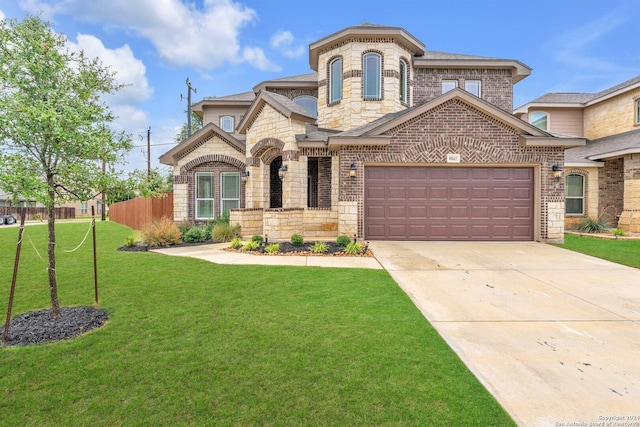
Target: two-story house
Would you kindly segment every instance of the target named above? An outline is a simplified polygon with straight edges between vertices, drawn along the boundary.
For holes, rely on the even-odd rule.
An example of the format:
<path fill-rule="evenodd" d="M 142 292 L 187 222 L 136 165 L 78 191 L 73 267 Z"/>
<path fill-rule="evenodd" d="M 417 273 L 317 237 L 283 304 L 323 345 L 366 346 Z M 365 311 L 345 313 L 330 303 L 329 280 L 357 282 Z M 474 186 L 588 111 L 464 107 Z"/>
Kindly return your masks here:
<path fill-rule="evenodd" d="M 585 144 L 584 138 L 556 136 L 513 115 L 513 85 L 530 74 L 530 68 L 516 60 L 429 51 L 421 41 L 402 28 L 364 24 L 343 29 L 309 45 L 310 73 L 262 82 L 248 92 L 203 100 L 192 107 L 203 119 L 203 128 L 161 156 L 160 162 L 174 167 L 174 219 L 199 223 L 230 209 L 232 222 L 241 223 L 243 236 L 266 235 L 271 239 L 289 239 L 295 232 L 314 239 L 332 239 L 341 234 L 374 240 L 523 240 L 562 241 L 564 228 L 564 183 L 554 171 L 564 164 L 564 149 Z"/>
<path fill-rule="evenodd" d="M 566 206 L 565 215 L 567 226 L 573 225 L 586 217 L 608 216 L 619 227 L 627 231 L 640 232 L 640 75 L 629 80 L 597 93 L 548 93 L 516 109 L 515 115 L 550 133 L 580 136 L 588 139 L 587 145 L 565 150 Z"/>

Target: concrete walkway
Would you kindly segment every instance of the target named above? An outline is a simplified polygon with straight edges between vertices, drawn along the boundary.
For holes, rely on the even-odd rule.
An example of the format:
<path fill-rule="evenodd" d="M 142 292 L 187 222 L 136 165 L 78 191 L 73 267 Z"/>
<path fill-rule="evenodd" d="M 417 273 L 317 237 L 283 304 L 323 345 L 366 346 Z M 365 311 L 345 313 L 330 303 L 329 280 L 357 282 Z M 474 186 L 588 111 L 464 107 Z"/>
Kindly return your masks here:
<path fill-rule="evenodd" d="M 513 243 L 428 242 L 371 242 L 371 248 L 377 258 L 469 368 L 521 426 L 616 425 L 640 425 L 640 270 L 623 266 L 548 245 L 533 242 Z"/>
<path fill-rule="evenodd" d="M 322 267 L 351 268 L 383 269 L 375 257 L 345 257 L 323 256 L 286 256 L 254 255 L 238 252 L 230 252 L 223 249 L 230 247 L 228 243 L 219 243 L 204 245 L 175 247 L 151 250 L 153 252 L 177 256 L 183 256 L 197 258 L 220 264 L 265 265 L 309 266 Z"/>

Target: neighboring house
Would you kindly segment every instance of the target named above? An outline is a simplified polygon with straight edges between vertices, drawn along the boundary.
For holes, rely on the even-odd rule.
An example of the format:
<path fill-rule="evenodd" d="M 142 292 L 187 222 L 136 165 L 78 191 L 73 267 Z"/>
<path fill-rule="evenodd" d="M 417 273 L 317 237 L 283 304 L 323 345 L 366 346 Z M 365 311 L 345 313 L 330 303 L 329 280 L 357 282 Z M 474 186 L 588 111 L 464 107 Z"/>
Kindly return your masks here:
<path fill-rule="evenodd" d="M 621 228 L 627 231 L 640 232 L 640 75 L 620 84 L 597 93 L 548 93 L 516 109 L 515 115 L 553 134 L 568 134 L 588 139 L 586 146 L 569 149 L 565 152 L 564 175 L 566 190 L 566 222 L 568 226 L 587 217 L 599 218 L 602 214 L 608 216 Z"/>
<path fill-rule="evenodd" d="M 91 207 L 94 206 L 96 215 L 102 214 L 102 202 L 100 196 L 84 202 L 70 202 L 59 206 L 59 207 L 70 208 L 75 208 L 75 216 L 91 216 Z M 5 193 L 0 191 L 0 207 L 5 206 L 34 207 L 42 208 L 44 205 L 36 201 L 30 201 L 20 200 L 17 204 L 12 204 L 10 196 Z"/>
<path fill-rule="evenodd" d="M 246 93 L 202 100 L 193 106 L 193 111 L 203 117 L 204 128 L 161 156 L 160 162 L 174 167 L 174 219 L 201 222 L 231 209 L 231 221 L 241 223 L 243 236 L 266 235 L 271 239 L 289 239 L 295 232 L 314 239 L 332 239 L 341 234 L 374 240 L 521 240 L 562 241 L 564 229 L 564 186 L 554 178 L 553 167 L 564 164 L 564 148 L 585 145 L 584 138 L 554 136 L 510 114 L 513 108 L 513 85 L 530 74 L 531 69 L 518 61 L 431 51 L 419 40 L 402 28 L 364 24 L 340 30 L 309 45 L 309 62 L 312 73 L 262 82 Z"/>

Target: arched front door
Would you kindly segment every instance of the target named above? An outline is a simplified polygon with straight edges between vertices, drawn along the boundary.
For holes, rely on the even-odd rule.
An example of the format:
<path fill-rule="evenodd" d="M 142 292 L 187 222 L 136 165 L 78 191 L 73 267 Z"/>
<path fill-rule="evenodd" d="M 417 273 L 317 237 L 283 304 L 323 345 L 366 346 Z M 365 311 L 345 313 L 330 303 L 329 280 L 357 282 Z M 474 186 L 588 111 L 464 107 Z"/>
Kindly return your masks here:
<path fill-rule="evenodd" d="M 274 158 L 270 165 L 270 208 L 282 208 L 282 182 L 279 177 L 278 173 L 279 169 L 282 165 L 282 157 L 280 156 L 275 158 Z"/>

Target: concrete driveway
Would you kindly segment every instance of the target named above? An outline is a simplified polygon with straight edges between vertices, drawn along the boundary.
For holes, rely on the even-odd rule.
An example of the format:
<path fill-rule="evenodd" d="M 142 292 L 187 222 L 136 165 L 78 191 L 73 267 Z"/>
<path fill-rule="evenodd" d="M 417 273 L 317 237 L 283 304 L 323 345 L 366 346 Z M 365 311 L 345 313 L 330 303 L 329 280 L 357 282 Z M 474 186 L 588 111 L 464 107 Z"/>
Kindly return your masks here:
<path fill-rule="evenodd" d="M 548 245 L 532 242 L 513 243 L 425 242 L 371 242 L 376 257 L 468 367 L 521 426 L 618 425 L 640 426 L 640 270 L 622 266 Z"/>

